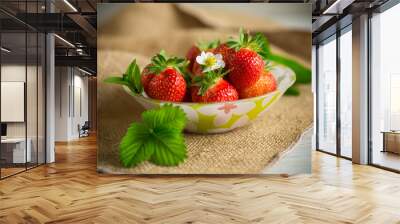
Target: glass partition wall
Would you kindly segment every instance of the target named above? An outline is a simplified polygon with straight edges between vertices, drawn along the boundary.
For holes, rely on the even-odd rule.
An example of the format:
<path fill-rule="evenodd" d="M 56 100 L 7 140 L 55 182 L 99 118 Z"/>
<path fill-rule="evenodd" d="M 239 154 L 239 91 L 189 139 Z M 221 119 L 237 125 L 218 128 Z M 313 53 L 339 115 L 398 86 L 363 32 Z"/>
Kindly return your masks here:
<path fill-rule="evenodd" d="M 352 158 L 352 38 L 351 25 L 346 28 L 342 30 L 340 38 L 339 61 L 340 66 L 340 85 L 339 90 L 340 98 L 340 105 L 339 109 L 340 113 L 340 155 L 348 158 Z"/>
<path fill-rule="evenodd" d="M 0 19 L 4 20 L 13 21 L 12 30 L 0 22 L 0 45 L 1 49 L 0 66 L 0 88 L 1 92 L 0 103 L 1 138 L 0 151 L 0 178 L 2 179 L 15 174 L 45 163 L 45 51 L 45 36 L 44 34 L 25 24 L 17 21 L 10 15 L 0 12 Z M 20 2 L 20 7 L 24 7 L 25 2 Z M 30 7 L 30 11 L 36 8 Z"/>
<path fill-rule="evenodd" d="M 351 24 L 318 44 L 316 57 L 317 69 L 317 104 L 317 116 L 316 120 L 317 126 L 317 133 L 316 146 L 317 150 L 349 159 L 352 157 L 351 137 L 352 133 L 352 65 L 352 43 Z"/>
<path fill-rule="evenodd" d="M 400 18 L 400 4 L 396 1 L 388 1 L 383 4 L 365 13 L 369 13 L 368 38 L 369 42 L 368 49 L 369 53 L 368 64 L 368 164 L 400 173 L 400 66 L 398 54 L 400 50 L 400 34 L 397 29 Z M 349 159 L 352 158 L 352 28 L 350 25 L 336 33 L 333 37 L 328 38 L 317 45 L 316 63 L 318 67 L 316 77 L 317 90 L 316 116 L 317 131 L 316 146 L 317 150 L 325 152 Z"/>
<path fill-rule="evenodd" d="M 317 53 L 318 57 L 318 84 L 317 88 L 318 94 L 318 146 L 319 150 L 335 154 L 336 152 L 336 131 L 337 133 L 336 124 L 336 81 L 337 77 L 336 64 L 336 53 L 337 49 L 336 40 L 336 34 L 321 43 L 318 47 Z"/>
<path fill-rule="evenodd" d="M 371 63 L 370 86 L 371 90 L 370 99 L 370 139 L 371 143 L 370 147 L 369 159 L 371 164 L 396 171 L 400 171 L 400 64 L 398 55 L 400 51 L 400 34 L 397 29 L 400 18 L 400 3 L 388 9 L 374 14 L 370 20 L 371 24 L 371 28 L 370 32 L 371 38 Z"/>

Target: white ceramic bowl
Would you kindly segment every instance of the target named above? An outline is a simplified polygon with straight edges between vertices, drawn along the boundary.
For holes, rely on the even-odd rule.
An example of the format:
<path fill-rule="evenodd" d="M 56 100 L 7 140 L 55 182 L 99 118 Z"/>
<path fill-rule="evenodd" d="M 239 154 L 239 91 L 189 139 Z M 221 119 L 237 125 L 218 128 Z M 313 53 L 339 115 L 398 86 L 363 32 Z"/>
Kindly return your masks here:
<path fill-rule="evenodd" d="M 235 101 L 216 103 L 172 102 L 161 101 L 147 97 L 145 93 L 141 96 L 133 95 L 128 88 L 124 89 L 139 103 L 146 109 L 158 108 L 165 103 L 171 103 L 182 108 L 185 112 L 188 120 L 185 129 L 186 131 L 194 133 L 221 133 L 229 131 L 239 127 L 245 126 L 253 121 L 257 118 L 263 116 L 268 109 L 279 99 L 288 88 L 294 84 L 296 77 L 295 73 L 289 68 L 275 63 L 271 71 L 277 82 L 277 90 L 257 97 L 242 99 Z"/>

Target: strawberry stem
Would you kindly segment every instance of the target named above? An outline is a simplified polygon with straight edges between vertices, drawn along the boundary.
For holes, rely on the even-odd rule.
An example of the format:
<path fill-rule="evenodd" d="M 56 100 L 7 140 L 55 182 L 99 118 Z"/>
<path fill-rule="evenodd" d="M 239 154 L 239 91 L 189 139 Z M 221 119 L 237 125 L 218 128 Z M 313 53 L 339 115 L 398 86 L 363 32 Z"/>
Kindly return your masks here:
<path fill-rule="evenodd" d="M 160 52 L 151 59 L 152 65 L 148 68 L 150 72 L 155 74 L 159 74 L 167 68 L 173 68 L 180 72 L 180 73 L 184 75 L 185 73 L 186 68 L 189 63 L 190 62 L 185 59 L 176 57 L 168 57 L 163 49 Z"/>
<path fill-rule="evenodd" d="M 264 59 L 266 59 L 270 53 L 269 45 L 268 41 L 262 33 L 257 33 L 256 35 L 252 36 L 247 32 L 245 33 L 242 28 L 241 28 L 239 32 L 239 37 L 238 39 L 230 38 L 227 42 L 228 47 L 235 49 L 237 51 L 241 49 L 242 48 L 248 48 L 258 53 Z"/>
<path fill-rule="evenodd" d="M 216 84 L 218 80 L 222 78 L 227 74 L 230 72 L 228 71 L 223 72 L 223 69 L 219 69 L 217 70 L 209 71 L 205 73 L 201 76 L 197 76 L 193 78 L 193 85 L 195 86 L 199 86 L 199 88 L 198 95 L 203 96 L 204 96 L 206 92 Z"/>

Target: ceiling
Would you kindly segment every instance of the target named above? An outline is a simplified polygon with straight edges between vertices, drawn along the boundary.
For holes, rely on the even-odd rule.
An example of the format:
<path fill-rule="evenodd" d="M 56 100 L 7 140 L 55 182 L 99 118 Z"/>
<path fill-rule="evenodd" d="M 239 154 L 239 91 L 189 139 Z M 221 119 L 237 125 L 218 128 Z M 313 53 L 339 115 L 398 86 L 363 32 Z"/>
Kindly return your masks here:
<path fill-rule="evenodd" d="M 37 49 L 35 44 L 36 40 L 31 40 L 38 34 L 35 33 L 51 32 L 56 33 L 55 43 L 56 65 L 71 66 L 77 66 L 96 74 L 96 43 L 96 29 L 97 25 L 96 12 L 96 5 L 98 1 L 94 0 L 47 0 L 47 5 L 45 0 L 0 0 L 0 21 L 2 33 L 2 46 L 12 50 L 8 53 L 2 51 L 2 55 L 7 54 L 7 59 L 15 62 L 23 60 L 26 55 L 28 59 L 35 57 Z M 35 32 L 34 36 L 28 33 L 25 41 L 25 32 Z M 51 7 L 51 14 L 49 12 Z"/>
<path fill-rule="evenodd" d="M 80 66 L 96 73 L 96 44 L 97 16 L 96 7 L 97 3 L 110 2 L 136 2 L 127 0 L 123 1 L 111 0 L 47 0 L 47 5 L 45 0 L 0 0 L 0 21 L 3 34 L 2 37 L 2 45 L 14 50 L 8 56 L 14 55 L 16 57 L 26 54 L 25 49 L 25 29 L 36 30 L 40 32 L 55 32 L 60 38 L 55 38 L 56 52 L 56 64 L 61 65 Z M 360 12 L 383 4 L 386 0 L 300 0 L 295 2 L 301 2 L 312 3 L 313 23 L 313 38 L 320 35 L 347 15 L 354 15 Z M 36 51 L 36 47 L 28 37 L 28 56 Z M 255 0 L 255 2 L 289 2 L 282 0 Z M 163 0 L 156 0 L 156 2 L 163 2 Z M 52 13 L 48 13 L 52 7 Z"/>
<path fill-rule="evenodd" d="M 347 25 L 351 23 L 353 17 L 369 11 L 375 9 L 383 4 L 389 0 L 312 0 L 313 17 L 312 22 L 312 29 L 313 43 L 317 43 L 321 39 L 323 39 L 327 36 L 331 35 L 331 33 L 336 32 L 336 29 L 340 29 Z"/>

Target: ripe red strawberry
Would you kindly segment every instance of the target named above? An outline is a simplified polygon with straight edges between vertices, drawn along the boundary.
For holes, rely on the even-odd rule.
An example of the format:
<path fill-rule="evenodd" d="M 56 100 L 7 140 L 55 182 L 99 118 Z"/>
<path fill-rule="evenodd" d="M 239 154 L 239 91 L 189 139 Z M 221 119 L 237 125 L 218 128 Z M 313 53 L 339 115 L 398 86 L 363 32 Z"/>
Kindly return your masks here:
<path fill-rule="evenodd" d="M 254 97 L 262 95 L 276 90 L 277 88 L 277 84 L 274 76 L 270 72 L 266 71 L 264 71 L 261 76 L 259 80 L 256 83 L 249 87 L 239 90 L 238 91 L 241 99 L 246 98 Z"/>
<path fill-rule="evenodd" d="M 251 86 L 256 83 L 259 79 L 264 69 L 265 64 L 264 60 L 268 52 L 268 42 L 262 34 L 258 34 L 253 37 L 248 34 L 243 32 L 241 29 L 238 40 L 231 39 L 227 42 L 227 46 L 234 49 L 235 51 L 230 57 L 227 63 L 227 67 L 230 71 L 229 78 L 230 81 L 238 90 L 247 88 Z"/>
<path fill-rule="evenodd" d="M 207 73 L 202 76 L 198 76 L 194 78 L 194 84 L 191 88 L 191 94 L 193 102 L 221 102 L 238 100 L 238 93 L 236 89 L 228 82 L 222 78 L 223 74 Z"/>
<path fill-rule="evenodd" d="M 195 64 L 196 58 L 201 52 L 199 48 L 195 45 L 193 45 L 189 50 L 186 55 L 186 59 L 189 60 L 188 70 L 191 72 L 193 67 L 194 62 Z"/>
<path fill-rule="evenodd" d="M 154 73 L 151 73 L 149 67 L 153 66 L 152 64 L 148 64 L 143 70 L 141 74 L 141 82 L 146 93 L 148 90 L 148 85 L 151 80 L 155 75 Z"/>
<path fill-rule="evenodd" d="M 246 48 L 242 48 L 234 53 L 228 65 L 228 69 L 230 69 L 229 80 L 238 90 L 250 87 L 258 81 L 262 72 L 264 68 L 265 64 L 262 58 L 254 51 L 250 49 Z"/>
<path fill-rule="evenodd" d="M 178 102 L 182 101 L 185 95 L 186 91 L 186 84 L 185 80 L 182 75 L 176 70 L 172 68 L 168 68 L 159 74 L 154 76 L 149 83 L 147 93 L 149 97 L 161 100 L 168 101 L 173 101 Z"/>
<path fill-rule="evenodd" d="M 235 50 L 231 48 L 229 48 L 227 44 L 220 44 L 218 47 L 213 50 L 213 53 L 216 54 L 221 54 L 223 57 L 224 62 L 227 64 L 229 64 L 229 62 L 232 56 L 235 52 Z"/>
<path fill-rule="evenodd" d="M 186 57 L 190 62 L 188 68 L 188 69 L 193 75 L 197 76 L 202 74 L 202 70 L 201 65 L 199 65 L 196 61 L 196 57 L 200 55 L 202 51 L 209 52 L 213 52 L 214 54 L 214 51 L 220 44 L 218 40 L 213 40 L 215 41 L 205 42 L 201 42 L 196 45 L 192 46 L 189 50 L 186 55 Z"/>
<path fill-rule="evenodd" d="M 227 62 L 231 57 L 231 55 L 235 52 L 234 50 L 229 48 L 226 44 L 221 44 L 216 48 L 207 50 L 207 52 L 211 52 L 214 54 L 221 54 L 222 56 L 223 61 L 227 64 Z M 192 70 L 192 74 L 195 76 L 203 75 L 202 74 L 202 68 L 200 64 L 199 64 L 195 61 L 193 64 Z"/>
<path fill-rule="evenodd" d="M 192 70 L 191 71 L 193 76 L 198 76 L 202 75 L 202 68 L 200 64 L 199 64 L 195 61 L 192 67 Z"/>
<path fill-rule="evenodd" d="M 182 101 L 185 102 L 192 102 L 191 95 L 190 86 L 189 89 L 187 89 L 184 97 Z"/>
<path fill-rule="evenodd" d="M 166 53 L 162 51 L 152 58 L 151 62 L 142 72 L 141 81 L 143 85 L 145 91 L 149 97 L 156 99 L 167 101 L 172 101 L 179 102 L 183 100 L 187 89 L 186 80 L 185 80 L 183 71 L 185 71 L 188 61 L 181 59 L 175 57 L 169 58 L 164 54 Z"/>

